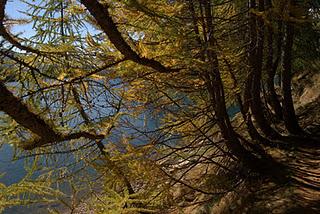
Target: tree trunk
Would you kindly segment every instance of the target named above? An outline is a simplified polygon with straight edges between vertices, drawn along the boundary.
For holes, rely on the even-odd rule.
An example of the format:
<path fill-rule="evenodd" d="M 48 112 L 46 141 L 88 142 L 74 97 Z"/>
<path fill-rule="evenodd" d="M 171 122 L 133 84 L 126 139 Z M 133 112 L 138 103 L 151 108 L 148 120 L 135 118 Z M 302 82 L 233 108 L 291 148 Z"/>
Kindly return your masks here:
<path fill-rule="evenodd" d="M 260 94 L 261 90 L 261 86 L 262 64 L 263 60 L 264 30 L 264 25 L 263 20 L 257 18 L 255 14 L 250 14 L 249 25 L 250 23 L 250 37 L 249 62 L 251 68 L 250 70 L 251 74 L 249 77 L 252 75 L 252 79 L 246 80 L 251 83 L 249 102 L 253 117 L 254 117 L 258 126 L 261 130 L 266 136 L 267 138 L 272 139 L 280 139 L 283 137 L 271 127 L 268 121 L 265 117 L 263 109 L 265 108 L 262 103 Z M 264 11 L 264 5 L 262 0 L 259 0 L 259 11 Z M 250 9 L 255 9 L 256 6 L 254 1 L 251 1 Z"/>
<path fill-rule="evenodd" d="M 283 112 L 284 120 L 286 128 L 289 132 L 290 133 L 295 135 L 299 135 L 303 133 L 303 131 L 299 125 L 298 122 L 295 112 L 293 104 L 291 85 L 292 73 L 292 52 L 294 36 L 294 27 L 292 24 L 288 23 L 285 26 L 285 44 L 283 52 L 283 61 L 282 84 L 282 90 L 284 98 L 283 103 Z"/>
<path fill-rule="evenodd" d="M 268 53 L 266 65 L 267 75 L 268 73 L 267 81 L 267 85 L 268 95 L 267 99 L 269 103 L 272 108 L 277 119 L 282 120 L 283 118 L 282 112 L 282 108 L 278 99 L 277 96 L 274 85 L 274 80 L 276 72 L 281 55 L 281 44 L 280 42 L 280 48 L 278 44 L 277 46 L 278 48 L 277 52 L 278 51 L 275 62 L 273 62 L 273 57 L 274 53 L 273 48 L 273 41 L 274 37 L 272 27 L 268 27 L 267 37 Z"/>
<path fill-rule="evenodd" d="M 223 84 L 220 73 L 219 66 L 219 62 L 217 54 L 214 50 L 215 44 L 215 40 L 213 34 L 212 16 L 211 11 L 210 3 L 206 2 L 205 3 L 206 23 L 208 27 L 207 28 L 210 33 L 207 46 L 208 68 L 208 72 L 204 73 L 205 78 L 207 87 L 217 120 L 217 123 L 221 131 L 222 135 L 226 140 L 226 145 L 230 152 L 243 162 L 245 166 L 255 171 L 272 178 L 276 181 L 281 181 L 286 180 L 286 170 L 284 170 L 282 166 L 272 159 L 264 156 L 260 158 L 256 156 L 251 152 L 246 149 L 242 144 L 232 126 L 228 114 L 227 114 L 224 90 Z"/>

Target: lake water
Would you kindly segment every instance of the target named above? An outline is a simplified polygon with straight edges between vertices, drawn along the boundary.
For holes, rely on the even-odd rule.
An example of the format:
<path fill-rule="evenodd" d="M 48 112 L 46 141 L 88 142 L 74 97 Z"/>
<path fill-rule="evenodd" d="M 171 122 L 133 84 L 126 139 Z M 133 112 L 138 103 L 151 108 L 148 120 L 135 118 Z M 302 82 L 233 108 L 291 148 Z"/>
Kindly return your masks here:
<path fill-rule="evenodd" d="M 21 160 L 13 161 L 14 150 L 13 147 L 8 144 L 4 144 L 0 149 L 0 174 L 4 174 L 0 178 L 0 182 L 6 185 L 10 185 L 16 183 L 23 179 L 27 172 L 24 167 L 25 165 L 25 160 Z M 47 214 L 47 205 L 38 205 L 26 206 L 17 206 L 5 209 L 4 214 Z M 134 121 L 131 121 L 135 127 L 141 127 L 146 130 L 152 130 L 159 126 L 159 120 L 152 116 L 147 114 L 142 116 Z M 73 161 L 72 155 L 70 159 L 70 154 L 63 155 L 57 155 L 57 161 L 61 160 L 60 162 L 65 165 Z M 130 135 L 136 132 L 128 127 L 123 127 L 117 132 L 125 133 Z M 115 142 L 120 139 L 116 133 L 114 136 L 110 136 L 108 140 Z M 132 141 L 133 144 L 140 144 L 146 142 L 147 138 L 143 140 L 140 136 L 140 139 L 136 141 Z M 62 187 L 62 191 L 67 193 L 70 192 L 68 187 Z M 59 208 L 59 204 L 52 204 L 51 207 L 54 208 Z M 69 169 L 72 171 L 76 171 L 79 166 L 73 169 Z"/>
<path fill-rule="evenodd" d="M 26 174 L 26 170 L 24 168 L 24 160 L 12 161 L 14 150 L 10 145 L 6 144 L 0 148 L 0 174 L 4 173 L 2 177 L 0 177 L 0 182 L 9 185 L 19 182 Z M 43 214 L 47 213 L 46 209 L 47 207 L 43 205 L 35 205 L 29 207 L 23 206 L 19 206 L 8 208 L 4 211 L 4 214 Z M 133 124 L 138 127 L 142 127 L 146 130 L 153 130 L 160 126 L 160 119 L 153 116 L 152 117 L 151 113 L 142 116 L 134 121 Z M 239 112 L 239 108 L 237 106 L 233 106 L 228 109 L 229 116 L 232 118 L 235 114 Z M 129 128 L 125 128 L 121 130 L 127 134 L 135 132 Z M 147 141 L 140 139 L 137 142 L 133 141 L 134 144 L 140 144 Z M 111 136 L 111 139 L 116 140 L 118 136 Z M 59 205 L 53 203 L 52 207 L 55 208 Z"/>
<path fill-rule="evenodd" d="M 14 161 L 13 163 L 12 159 L 13 153 L 13 149 L 10 145 L 6 144 L 4 144 L 0 149 L 0 174 L 4 175 L 0 177 L 0 182 L 6 184 L 6 185 L 10 185 L 19 181 L 25 176 L 26 172 L 24 168 L 24 161 L 22 160 Z"/>
<path fill-rule="evenodd" d="M 14 161 L 12 160 L 14 152 L 13 148 L 9 145 L 8 144 L 4 144 L 0 149 L 0 174 L 3 174 L 0 178 L 0 182 L 5 184 L 6 185 L 10 185 L 16 183 L 17 183 L 22 179 L 24 178 L 27 172 L 24 167 L 25 165 L 25 160 L 20 160 Z M 36 204 L 38 205 L 22 206 L 17 206 L 8 208 L 7 207 L 3 213 L 4 214 L 43 214 L 47 213 L 47 209 L 46 211 L 47 206 L 40 205 Z M 54 207 L 58 207 L 58 204 L 52 204 L 49 206 Z"/>

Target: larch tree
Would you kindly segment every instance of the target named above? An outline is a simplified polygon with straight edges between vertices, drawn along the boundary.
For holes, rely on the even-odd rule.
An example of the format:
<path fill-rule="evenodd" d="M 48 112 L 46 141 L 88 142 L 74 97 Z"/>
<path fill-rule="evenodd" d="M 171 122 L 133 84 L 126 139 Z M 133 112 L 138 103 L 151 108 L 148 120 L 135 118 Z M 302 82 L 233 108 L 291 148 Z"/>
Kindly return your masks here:
<path fill-rule="evenodd" d="M 28 22 L 33 25 L 34 35 L 22 38 L 9 31 L 10 14 L 6 14 L 7 0 L 0 0 L 1 69 L 0 90 L 0 104 L 2 127 L 1 134 L 5 140 L 16 147 L 22 155 L 32 157 L 57 155 L 67 153 L 86 166 L 95 168 L 99 182 L 93 188 L 98 188 L 101 196 L 95 197 L 95 209 L 132 213 L 148 213 L 170 204 L 170 188 L 177 183 L 207 195 L 221 195 L 233 189 L 251 175 L 256 174 L 279 184 L 288 183 L 319 190 L 319 182 L 312 182 L 296 175 L 293 169 L 278 161 L 268 151 L 269 147 L 287 151 L 319 147 L 319 139 L 306 131 L 299 125 L 292 98 L 292 78 L 296 71 L 296 54 L 305 52 L 300 46 L 305 26 L 310 30 L 314 43 L 318 37 L 317 6 L 313 1 L 271 0 L 230 1 L 210 0 L 135 0 L 117 1 L 80 0 L 22 1 L 29 9 L 24 13 Z M 228 186 L 208 188 L 207 184 L 215 175 L 234 179 Z M 200 165 L 206 172 L 196 179 L 200 181 L 194 184 L 185 179 L 188 173 Z M 237 119 L 232 120 L 232 107 L 239 111 Z M 299 60 L 299 64 L 308 64 L 308 60 Z M 318 61 L 314 54 L 309 60 Z"/>

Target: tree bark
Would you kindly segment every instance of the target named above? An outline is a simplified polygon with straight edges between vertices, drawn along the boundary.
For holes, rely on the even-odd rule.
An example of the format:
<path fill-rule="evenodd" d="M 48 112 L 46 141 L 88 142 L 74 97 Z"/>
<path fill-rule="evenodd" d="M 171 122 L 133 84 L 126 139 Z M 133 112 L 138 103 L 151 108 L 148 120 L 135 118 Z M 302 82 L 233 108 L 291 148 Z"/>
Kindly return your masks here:
<path fill-rule="evenodd" d="M 41 146 L 55 143 L 83 137 L 90 139 L 103 139 L 105 135 L 95 135 L 90 133 L 84 132 L 72 133 L 67 135 L 63 135 L 57 132 L 43 119 L 38 115 L 31 111 L 21 100 L 14 96 L 12 92 L 8 90 L 4 83 L 0 80 L 0 110 L 6 113 L 18 123 L 29 130 L 38 136 L 30 142 L 25 142 L 20 146 L 26 150 L 30 150 Z"/>
<path fill-rule="evenodd" d="M 271 26 L 269 26 L 267 32 L 267 39 L 268 53 L 266 65 L 267 75 L 268 73 L 267 79 L 267 83 L 268 95 L 267 99 L 273 110 L 275 115 L 278 120 L 282 120 L 283 119 L 282 108 L 280 103 L 278 99 L 278 96 L 275 90 L 274 84 L 274 80 L 276 72 L 281 55 L 281 44 L 282 38 L 281 40 L 281 35 L 279 35 L 280 45 L 278 40 L 277 46 L 277 54 L 275 62 L 273 62 L 273 58 L 274 53 L 273 48 L 273 44 L 274 36 L 273 31 Z M 281 30 L 281 26 L 279 26 L 279 30 Z"/>
<path fill-rule="evenodd" d="M 298 135 L 303 134 L 303 131 L 299 125 L 298 122 L 295 112 L 293 103 L 291 86 L 292 72 L 292 54 L 294 35 L 294 28 L 293 24 L 289 23 L 286 23 L 285 28 L 285 44 L 283 52 L 283 64 L 282 81 L 283 103 L 283 112 L 284 120 L 286 128 L 291 134 Z"/>
<path fill-rule="evenodd" d="M 264 107 L 262 103 L 260 94 L 261 90 L 261 85 L 262 65 L 263 59 L 264 37 L 264 25 L 263 20 L 257 19 L 256 15 L 251 13 L 249 18 L 250 30 L 250 37 L 249 58 L 250 70 L 251 74 L 247 77 L 253 78 L 247 80 L 251 85 L 249 98 L 247 98 L 249 101 L 252 114 L 255 119 L 258 126 L 268 139 L 281 139 L 282 136 L 271 127 L 268 121 L 265 116 L 263 111 Z M 261 0 L 259 2 L 259 11 L 264 11 L 264 2 Z M 255 9 L 256 5 L 254 1 L 251 1 L 250 9 Z"/>
<path fill-rule="evenodd" d="M 174 69 L 166 67 L 156 60 L 143 57 L 139 56 L 139 54 L 135 52 L 125 40 L 118 29 L 117 26 L 112 19 L 108 11 L 109 7 L 108 7 L 107 3 L 102 4 L 96 0 L 81 0 L 81 3 L 88 9 L 90 13 L 95 19 L 101 28 L 106 34 L 114 46 L 128 59 L 139 64 L 152 68 L 159 72 L 163 73 L 176 72 L 180 69 Z"/>
<path fill-rule="evenodd" d="M 221 131 L 222 135 L 226 140 L 226 146 L 237 158 L 243 162 L 246 167 L 269 177 L 271 177 L 278 181 L 282 181 L 286 180 L 286 171 L 282 166 L 272 159 L 263 156 L 259 158 L 245 148 L 241 143 L 236 132 L 234 130 L 230 121 L 227 111 L 223 83 L 221 77 L 219 67 L 219 62 L 217 54 L 214 50 L 215 44 L 215 40 L 213 34 L 213 27 L 211 9 L 210 3 L 206 1 L 205 6 L 206 21 L 207 27 L 209 33 L 209 37 L 207 47 L 208 66 L 209 68 L 205 74 L 206 83 L 211 100 L 217 119 L 217 123 Z"/>

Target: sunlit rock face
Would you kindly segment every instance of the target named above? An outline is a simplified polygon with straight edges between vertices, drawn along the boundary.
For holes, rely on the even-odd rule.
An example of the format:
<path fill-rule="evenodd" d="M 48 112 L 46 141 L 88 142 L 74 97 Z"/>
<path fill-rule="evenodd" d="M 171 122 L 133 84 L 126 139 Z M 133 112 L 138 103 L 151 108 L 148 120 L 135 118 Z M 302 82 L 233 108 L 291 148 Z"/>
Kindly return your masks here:
<path fill-rule="evenodd" d="M 307 83 L 301 84 L 303 84 L 303 88 L 299 90 L 299 91 L 294 97 L 295 103 L 295 107 L 297 108 L 305 105 L 309 103 L 314 102 L 320 97 L 320 74 L 314 74 Z M 298 76 L 298 80 L 299 82 L 299 78 Z"/>
<path fill-rule="evenodd" d="M 315 74 L 312 79 L 313 81 L 312 85 L 310 87 L 306 87 L 303 92 L 299 100 L 299 105 L 304 105 L 311 102 L 315 101 L 320 95 L 320 74 Z"/>

